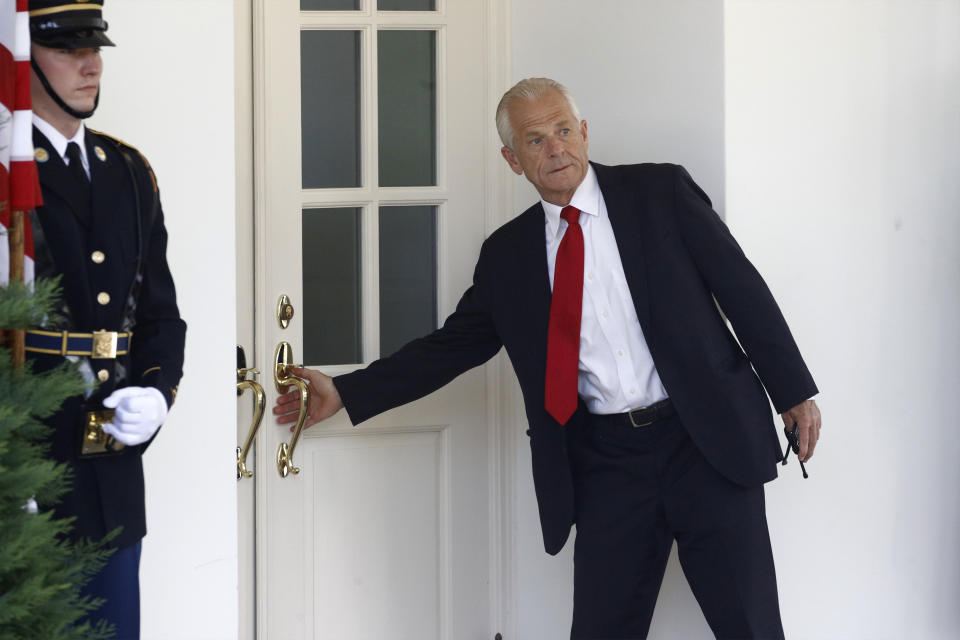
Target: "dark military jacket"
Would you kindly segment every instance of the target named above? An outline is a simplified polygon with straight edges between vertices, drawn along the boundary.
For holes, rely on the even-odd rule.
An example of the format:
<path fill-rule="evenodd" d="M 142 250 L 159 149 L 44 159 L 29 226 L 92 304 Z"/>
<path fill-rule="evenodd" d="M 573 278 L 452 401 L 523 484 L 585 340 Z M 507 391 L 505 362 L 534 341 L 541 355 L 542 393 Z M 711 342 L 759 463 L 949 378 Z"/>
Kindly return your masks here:
<path fill-rule="evenodd" d="M 146 160 L 137 150 L 106 135 L 87 129 L 84 142 L 90 167 L 90 190 L 79 183 L 46 137 L 35 128 L 33 133 L 44 203 L 33 215 L 36 277 L 60 276 L 63 291 L 60 318 L 52 328 L 77 332 L 108 331 L 133 331 L 130 353 L 112 360 L 88 359 L 93 374 L 105 379 L 88 399 L 80 396 L 69 399 L 48 422 L 53 428 L 51 454 L 56 460 L 69 463 L 73 470 L 73 487 L 56 509 L 57 517 L 74 516 L 74 537 L 98 539 L 119 526 L 123 529 L 113 545 L 123 547 L 137 542 L 146 534 L 142 453 L 150 443 L 126 448 L 120 456 L 96 458 L 78 458 L 82 418 L 88 410 L 102 408 L 102 400 L 116 389 L 125 386 L 151 386 L 159 389 L 171 406 L 181 377 L 186 326 L 179 316 L 173 280 L 166 259 L 167 236 L 155 176 Z M 64 361 L 62 356 L 28 353 L 37 370 L 49 369 Z"/>

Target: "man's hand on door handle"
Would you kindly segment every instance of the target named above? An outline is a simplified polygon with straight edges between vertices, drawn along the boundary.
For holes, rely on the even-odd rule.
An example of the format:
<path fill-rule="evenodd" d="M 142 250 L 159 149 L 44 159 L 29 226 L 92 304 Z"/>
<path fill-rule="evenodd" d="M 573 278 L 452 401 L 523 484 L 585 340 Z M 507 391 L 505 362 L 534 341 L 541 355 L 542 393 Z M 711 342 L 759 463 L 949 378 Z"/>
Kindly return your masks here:
<path fill-rule="evenodd" d="M 289 373 L 308 382 L 309 397 L 308 416 L 305 422 L 305 427 L 309 427 L 337 413 L 343 406 L 340 396 L 330 377 L 318 371 L 305 368 L 289 367 Z M 300 393 L 295 390 L 279 396 L 273 410 L 279 424 L 295 423 L 297 421 L 300 398 Z M 293 432 L 293 425 L 289 428 Z"/>

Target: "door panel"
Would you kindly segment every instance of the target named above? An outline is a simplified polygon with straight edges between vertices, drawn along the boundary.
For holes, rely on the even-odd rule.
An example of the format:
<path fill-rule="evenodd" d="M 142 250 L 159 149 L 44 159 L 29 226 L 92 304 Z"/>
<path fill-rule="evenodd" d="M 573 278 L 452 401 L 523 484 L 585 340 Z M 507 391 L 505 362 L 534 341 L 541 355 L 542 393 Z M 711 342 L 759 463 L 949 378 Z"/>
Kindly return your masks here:
<path fill-rule="evenodd" d="M 441 596 L 449 586 L 443 583 L 451 565 L 448 553 L 452 539 L 448 509 L 449 466 L 445 427 L 413 431 L 395 430 L 379 435 L 325 437 L 314 449 L 311 466 L 317 473 L 305 496 L 320 516 L 314 523 L 315 626 L 332 637 L 377 640 L 384 638 L 438 638 L 445 625 Z M 402 550 L 392 544 L 384 545 L 384 531 L 394 540 L 403 541 Z M 356 469 L 366 470 L 359 478 Z M 344 583 L 339 576 L 351 577 Z"/>
<path fill-rule="evenodd" d="M 258 0 L 255 29 L 257 186 L 256 237 L 257 361 L 267 376 L 276 343 L 290 342 L 294 360 L 333 375 L 351 371 L 438 325 L 468 286 L 484 232 L 485 152 L 492 123 L 486 123 L 483 31 L 484 1 L 393 0 L 379 8 L 338 0 Z M 292 458 L 301 471 L 280 477 L 273 457 L 291 433 L 267 418 L 257 446 L 257 627 L 261 638 L 429 639 L 490 638 L 490 525 L 487 386 L 483 369 L 467 372 L 435 394 L 352 427 L 344 412 L 304 432 Z M 280 294 L 290 295 L 297 312 L 284 330 L 274 314 Z M 269 407 L 278 393 L 265 376 Z"/>

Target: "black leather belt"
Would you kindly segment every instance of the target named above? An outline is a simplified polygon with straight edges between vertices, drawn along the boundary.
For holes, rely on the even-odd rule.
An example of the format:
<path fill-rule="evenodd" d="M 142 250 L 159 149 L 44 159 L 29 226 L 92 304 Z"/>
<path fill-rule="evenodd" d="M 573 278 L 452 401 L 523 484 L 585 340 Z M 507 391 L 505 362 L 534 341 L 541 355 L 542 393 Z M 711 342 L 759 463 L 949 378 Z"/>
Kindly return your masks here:
<path fill-rule="evenodd" d="M 25 334 L 25 351 L 29 352 L 68 356 L 85 356 L 97 359 L 112 359 L 129 352 L 132 333 L 107 331 L 103 330 L 90 333 L 62 331 L 58 332 L 42 330 L 27 330 Z"/>
<path fill-rule="evenodd" d="M 600 416 L 620 424 L 634 428 L 649 426 L 659 421 L 674 415 L 675 411 L 669 397 L 651 405 L 620 414 L 612 414 Z"/>

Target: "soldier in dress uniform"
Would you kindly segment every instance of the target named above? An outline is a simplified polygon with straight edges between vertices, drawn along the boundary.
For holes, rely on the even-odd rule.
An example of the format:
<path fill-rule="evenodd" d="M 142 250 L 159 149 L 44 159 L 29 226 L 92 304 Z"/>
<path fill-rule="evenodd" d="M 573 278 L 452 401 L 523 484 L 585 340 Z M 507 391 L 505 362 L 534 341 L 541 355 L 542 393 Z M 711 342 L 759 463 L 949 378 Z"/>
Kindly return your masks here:
<path fill-rule="evenodd" d="M 139 638 L 139 565 L 141 540 L 146 533 L 142 455 L 166 417 L 181 378 L 186 324 L 180 318 L 166 254 L 167 240 L 156 179 L 148 162 L 134 147 L 83 125 L 98 105 L 102 65 L 100 47 L 115 45 L 106 35 L 107 24 L 102 17 L 102 0 L 29 0 L 35 156 L 45 204 L 32 214 L 37 277 L 61 277 L 62 305 L 54 319 L 26 334 L 26 351 L 36 371 L 52 368 L 67 359 L 76 362 L 89 384 L 87 394 L 69 399 L 49 423 L 53 428 L 52 457 L 73 467 L 73 487 L 55 509 L 57 517 L 75 517 L 73 536 L 97 540 L 119 527 L 121 532 L 109 543 L 117 549 L 105 569 L 86 587 L 91 595 L 106 598 L 106 603 L 92 618 L 105 618 L 116 625 L 118 638 Z"/>

